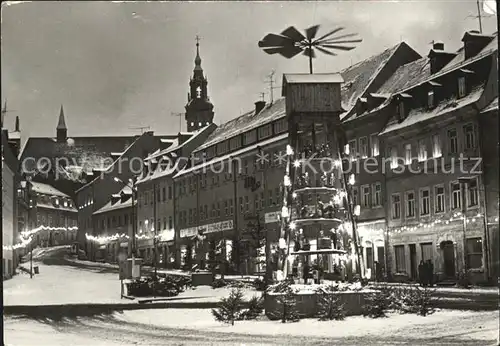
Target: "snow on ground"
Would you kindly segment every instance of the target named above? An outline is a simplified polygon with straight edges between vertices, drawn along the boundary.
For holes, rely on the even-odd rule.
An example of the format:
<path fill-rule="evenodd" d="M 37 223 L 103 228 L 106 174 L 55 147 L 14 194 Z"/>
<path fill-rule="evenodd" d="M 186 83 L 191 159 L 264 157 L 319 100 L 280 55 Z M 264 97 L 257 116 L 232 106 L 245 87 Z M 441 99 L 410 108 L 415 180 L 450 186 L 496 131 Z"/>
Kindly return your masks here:
<path fill-rule="evenodd" d="M 64 266 L 50 266 L 37 263 L 41 274 L 35 275 L 32 280 L 28 274 L 20 274 L 15 276 L 11 279 L 3 282 L 4 305 L 37 305 L 91 303 L 130 303 L 130 301 L 120 299 L 120 282 L 118 278 L 118 274 L 108 273 L 94 273 L 90 271 Z"/>
<path fill-rule="evenodd" d="M 347 317 L 344 321 L 330 321 L 320 322 L 315 319 L 304 319 L 296 323 L 290 323 L 284 324 L 279 321 L 260 320 L 256 321 L 237 321 L 234 326 L 223 324 L 214 320 L 209 309 L 183 309 L 171 310 L 144 310 L 126 311 L 122 314 L 116 314 L 115 318 L 125 323 L 134 323 L 145 324 L 153 326 L 202 330 L 213 332 L 238 333 L 250 335 L 276 335 L 281 334 L 301 336 L 339 338 L 358 337 L 364 336 L 376 338 L 409 336 L 420 339 L 446 337 L 451 336 L 465 340 L 470 339 L 481 339 L 487 341 L 494 341 L 498 336 L 498 330 L 499 318 L 498 311 L 490 312 L 478 312 L 451 310 L 442 310 L 425 317 L 409 314 L 404 315 L 396 314 L 390 314 L 388 318 L 371 319 L 360 316 Z"/>
<path fill-rule="evenodd" d="M 113 346 L 124 345 L 119 342 L 114 343 L 108 340 L 101 340 L 97 337 L 93 338 L 87 335 L 69 334 L 65 333 L 59 328 L 34 321 L 22 320 L 4 319 L 4 346 L 33 346 L 37 345 L 42 346 L 70 345 L 77 346 L 87 346 L 91 345 L 100 346 Z"/>
<path fill-rule="evenodd" d="M 39 305 L 62 304 L 82 304 L 86 303 L 101 304 L 108 303 L 127 304 L 135 302 L 127 299 L 120 299 L 120 283 L 117 273 L 101 273 L 90 270 L 67 266 L 46 265 L 38 263 L 40 274 L 36 275 L 31 280 L 28 274 L 18 274 L 11 279 L 3 282 L 4 305 Z M 194 289 L 189 289 L 175 298 L 187 298 L 191 301 L 213 302 L 229 295 L 230 288 L 223 288 L 213 289 L 208 286 L 201 286 Z M 248 298 L 261 293 L 249 289 L 244 289 L 245 295 Z"/>

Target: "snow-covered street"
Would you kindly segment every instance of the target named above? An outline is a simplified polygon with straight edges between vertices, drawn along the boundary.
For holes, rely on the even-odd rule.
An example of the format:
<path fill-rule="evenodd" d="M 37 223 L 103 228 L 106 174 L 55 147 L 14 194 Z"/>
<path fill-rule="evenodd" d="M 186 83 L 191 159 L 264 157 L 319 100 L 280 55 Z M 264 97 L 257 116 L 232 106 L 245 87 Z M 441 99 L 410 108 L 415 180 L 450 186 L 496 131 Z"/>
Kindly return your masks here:
<path fill-rule="evenodd" d="M 225 325 L 214 321 L 209 310 L 144 310 L 132 311 L 94 318 L 81 318 L 59 322 L 4 319 L 5 344 L 20 346 L 43 345 L 189 345 L 353 345 L 369 344 L 392 345 L 398 344 L 413 345 L 496 345 L 498 334 L 498 312 L 439 311 L 430 316 L 424 317 L 412 315 L 391 315 L 387 318 L 379 319 L 370 319 L 362 317 L 349 317 L 344 321 L 320 322 L 314 319 L 306 319 L 297 323 L 283 324 L 279 322 L 265 320 L 236 322 L 235 326 Z"/>

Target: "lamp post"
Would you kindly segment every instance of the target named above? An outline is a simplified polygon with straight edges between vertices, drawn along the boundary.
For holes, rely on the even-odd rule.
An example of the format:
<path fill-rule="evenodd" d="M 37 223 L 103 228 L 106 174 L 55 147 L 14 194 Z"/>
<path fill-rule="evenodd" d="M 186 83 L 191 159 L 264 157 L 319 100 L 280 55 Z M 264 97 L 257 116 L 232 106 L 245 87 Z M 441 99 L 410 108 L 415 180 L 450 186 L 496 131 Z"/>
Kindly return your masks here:
<path fill-rule="evenodd" d="M 32 207 L 31 200 L 31 179 L 32 179 L 31 175 L 27 175 L 26 178 L 27 203 L 27 208 L 28 210 L 26 223 L 27 227 L 25 228 L 30 228 L 30 216 Z M 34 278 L 33 277 L 33 240 L 31 239 L 29 244 L 30 248 L 30 279 Z"/>

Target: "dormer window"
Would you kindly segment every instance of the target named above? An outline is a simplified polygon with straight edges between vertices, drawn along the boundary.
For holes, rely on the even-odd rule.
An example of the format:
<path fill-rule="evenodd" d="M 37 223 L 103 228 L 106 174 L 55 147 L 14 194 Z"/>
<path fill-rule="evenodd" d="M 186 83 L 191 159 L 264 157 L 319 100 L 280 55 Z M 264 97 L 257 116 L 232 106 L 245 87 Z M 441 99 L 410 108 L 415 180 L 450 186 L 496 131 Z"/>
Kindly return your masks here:
<path fill-rule="evenodd" d="M 466 94 L 466 85 L 465 76 L 461 77 L 459 77 L 458 82 L 458 97 L 460 98 L 465 96 Z"/>
<path fill-rule="evenodd" d="M 427 100 L 428 108 L 433 108 L 434 106 L 434 101 L 435 103 L 434 96 L 434 91 L 432 90 L 428 92 L 427 96 Z"/>

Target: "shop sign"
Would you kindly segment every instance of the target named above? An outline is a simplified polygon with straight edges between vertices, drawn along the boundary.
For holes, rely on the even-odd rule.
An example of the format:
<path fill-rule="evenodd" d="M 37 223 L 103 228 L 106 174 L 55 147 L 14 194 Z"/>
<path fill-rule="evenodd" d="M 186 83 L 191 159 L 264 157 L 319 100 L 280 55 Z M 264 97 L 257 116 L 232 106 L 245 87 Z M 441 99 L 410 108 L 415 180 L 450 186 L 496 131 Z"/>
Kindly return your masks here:
<path fill-rule="evenodd" d="M 279 212 L 268 212 L 270 213 L 265 213 L 264 218 L 265 218 L 265 222 L 266 224 L 270 223 L 279 222 Z"/>
<path fill-rule="evenodd" d="M 204 233 L 212 233 L 229 230 L 232 230 L 234 226 L 233 225 L 233 220 L 227 220 L 225 221 L 203 225 L 197 227 L 193 227 L 180 230 L 180 237 L 182 238 L 187 237 L 194 236 L 199 233 L 197 232 L 200 230 L 204 230 Z"/>

